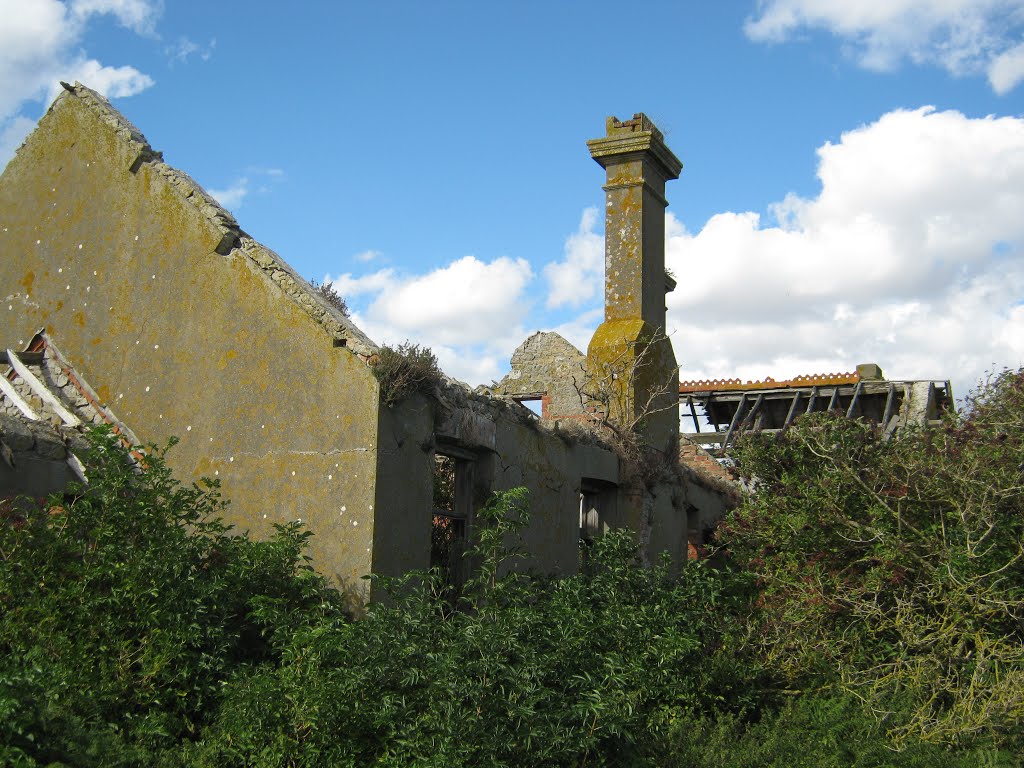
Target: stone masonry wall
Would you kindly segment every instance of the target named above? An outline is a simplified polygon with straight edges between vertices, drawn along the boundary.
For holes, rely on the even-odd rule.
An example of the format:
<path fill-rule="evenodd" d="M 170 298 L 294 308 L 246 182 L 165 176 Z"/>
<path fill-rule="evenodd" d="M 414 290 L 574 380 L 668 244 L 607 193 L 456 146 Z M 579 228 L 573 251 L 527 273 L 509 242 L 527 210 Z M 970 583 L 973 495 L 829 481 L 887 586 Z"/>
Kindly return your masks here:
<path fill-rule="evenodd" d="M 524 341 L 514 352 L 511 359 L 511 370 L 494 389 L 497 394 L 519 399 L 540 399 L 542 403 L 542 417 L 547 418 L 560 418 L 576 416 L 583 413 L 580 395 L 576 387 L 584 384 L 586 356 L 558 334 L 553 332 L 537 332 Z"/>

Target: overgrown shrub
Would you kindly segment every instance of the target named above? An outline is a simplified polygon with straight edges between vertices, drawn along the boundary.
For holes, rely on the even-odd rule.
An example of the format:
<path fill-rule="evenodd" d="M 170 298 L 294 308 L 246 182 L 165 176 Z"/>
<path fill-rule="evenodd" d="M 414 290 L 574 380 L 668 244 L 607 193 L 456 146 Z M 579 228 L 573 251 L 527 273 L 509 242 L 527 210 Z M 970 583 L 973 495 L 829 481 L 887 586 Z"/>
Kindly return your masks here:
<path fill-rule="evenodd" d="M 148 455 L 146 472 L 133 472 L 117 439 L 107 432 L 96 432 L 87 459 L 89 485 L 72 494 L 29 507 L 16 523 L 0 522 L 0 764 L 29 766 L 55 763 L 80 766 L 149 765 L 179 750 L 182 742 L 195 738 L 218 708 L 223 687 L 233 670 L 273 662 L 295 628 L 342 616 L 338 597 L 310 570 L 302 555 L 308 534 L 295 525 L 279 526 L 276 537 L 263 543 L 232 535 L 216 516 L 222 508 L 215 484 L 185 487 L 176 484 L 159 451 Z"/>
<path fill-rule="evenodd" d="M 389 407 L 416 393 L 431 395 L 436 392 L 443 379 L 436 357 L 430 348 L 406 341 L 396 347 L 382 345 L 372 361 L 372 371 L 380 384 L 381 400 Z"/>
<path fill-rule="evenodd" d="M 215 485 L 176 485 L 158 453 L 137 474 L 110 434 L 94 436 L 88 488 L 0 519 L 0 764 L 232 766 L 752 766 L 1006 766 L 1020 764 L 1024 566 L 1024 374 L 1003 373 L 974 399 L 969 414 L 936 430 L 909 433 L 880 443 L 865 425 L 821 415 L 803 422 L 781 438 L 753 438 L 740 447 L 741 465 L 761 486 L 724 525 L 724 567 L 691 562 L 676 576 L 663 564 L 641 568 L 633 535 L 616 531 L 595 541 L 582 573 L 560 579 L 529 573 L 518 542 L 530 512 L 524 490 L 501 493 L 475 518 L 471 576 L 458 595 L 447 592 L 441 572 L 416 573 L 381 585 L 390 598 L 369 607 L 365 620 L 349 622 L 335 593 L 309 570 L 302 553 L 308 533 L 286 525 L 267 543 L 232 535 L 216 517 L 221 507 Z"/>
<path fill-rule="evenodd" d="M 750 627 L 752 642 L 764 655 L 765 662 L 799 690 L 835 685 L 860 699 L 883 723 L 896 747 L 919 737 L 945 744 L 987 743 L 1020 747 L 1024 711 L 1024 371 L 1001 373 L 972 400 L 964 417 L 950 417 L 940 429 L 906 431 L 887 441 L 879 441 L 870 426 L 826 414 L 803 420 L 783 437 L 754 436 L 739 445 L 738 456 L 742 471 L 757 479 L 759 491 L 731 515 L 720 533 L 735 559 L 760 580 L 759 611 Z"/>
<path fill-rule="evenodd" d="M 373 605 L 361 622 L 320 627 L 295 637 L 283 667 L 262 666 L 234 679 L 220 717 L 189 761 L 203 766 L 282 765 L 557 766 L 662 765 L 664 740 L 690 712 L 739 711 L 751 698 L 744 669 L 722 661 L 723 627 L 730 600 L 721 588 L 722 580 L 704 566 L 689 568 L 681 579 L 671 577 L 666 567 L 640 568 L 633 538 L 621 532 L 597 541 L 588 573 L 557 580 L 525 573 L 515 553 L 516 535 L 528 517 L 523 491 L 501 494 L 480 516 L 482 534 L 470 555 L 480 563 L 462 594 L 462 610 L 452 613 L 438 575 L 419 573 L 389 584 L 392 600 Z"/>
<path fill-rule="evenodd" d="M 1021 763 L 1012 753 L 985 746 L 953 749 L 914 737 L 905 738 L 896 752 L 886 737 L 886 727 L 860 699 L 850 693 L 826 690 L 799 696 L 792 696 L 777 709 L 763 709 L 755 720 L 720 711 L 712 716 L 695 711 L 691 719 L 681 722 L 665 746 L 665 767 L 727 766 L 731 768 L 979 768 L 1014 768 Z"/>

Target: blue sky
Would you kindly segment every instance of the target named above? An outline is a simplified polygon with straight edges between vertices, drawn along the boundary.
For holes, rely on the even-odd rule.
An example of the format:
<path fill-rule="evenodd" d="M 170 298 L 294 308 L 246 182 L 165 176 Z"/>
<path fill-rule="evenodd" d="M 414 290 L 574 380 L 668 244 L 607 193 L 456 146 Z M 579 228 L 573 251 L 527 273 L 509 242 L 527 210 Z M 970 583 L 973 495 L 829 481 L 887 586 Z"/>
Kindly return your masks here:
<path fill-rule="evenodd" d="M 76 79 L 107 94 L 174 166 L 184 169 L 235 213 L 243 227 L 309 278 L 335 280 L 361 326 L 378 342 L 415 341 L 433 346 L 447 371 L 475 385 L 502 376 L 513 348 L 536 329 L 557 329 L 583 349 L 601 317 L 603 171 L 588 157 L 585 140 L 603 135 L 605 116 L 647 112 L 686 167 L 670 186 L 668 260 L 680 283 L 669 299 L 669 325 L 684 379 L 735 376 L 755 378 L 852 369 L 858 362 L 877 361 L 890 377 L 951 378 L 959 394 L 991 368 L 1024 362 L 1024 0 L 787 0 L 704 2 L 331 2 L 291 3 L 170 0 L 0 0 L 0 164 L 44 111 L 59 79 Z"/>

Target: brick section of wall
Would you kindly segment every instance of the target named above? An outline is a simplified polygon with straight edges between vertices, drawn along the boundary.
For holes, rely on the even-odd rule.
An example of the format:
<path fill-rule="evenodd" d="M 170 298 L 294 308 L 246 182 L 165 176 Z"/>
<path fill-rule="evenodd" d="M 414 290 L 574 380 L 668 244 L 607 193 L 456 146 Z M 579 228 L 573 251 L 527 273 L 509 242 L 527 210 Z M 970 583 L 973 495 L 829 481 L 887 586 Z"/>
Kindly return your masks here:
<path fill-rule="evenodd" d="M 679 458 L 681 464 L 690 469 L 702 478 L 709 480 L 717 488 L 723 483 L 728 485 L 734 492 L 738 493 L 738 485 L 736 479 L 729 470 L 708 453 L 700 446 L 684 439 L 680 439 Z"/>

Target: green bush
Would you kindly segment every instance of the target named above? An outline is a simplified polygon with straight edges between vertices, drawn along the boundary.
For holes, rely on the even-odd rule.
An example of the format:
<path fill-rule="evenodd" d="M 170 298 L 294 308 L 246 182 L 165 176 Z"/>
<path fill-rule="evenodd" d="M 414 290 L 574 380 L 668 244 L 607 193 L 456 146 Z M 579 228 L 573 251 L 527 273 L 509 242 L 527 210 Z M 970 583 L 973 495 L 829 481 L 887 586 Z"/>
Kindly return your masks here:
<path fill-rule="evenodd" d="M 1019 745 L 1024 713 L 1024 397 L 1024 372 L 1005 372 L 973 398 L 964 418 L 951 417 L 942 428 L 906 432 L 880 442 L 870 426 L 826 414 L 805 420 L 783 437 L 754 436 L 739 447 L 739 464 L 759 489 L 731 516 L 720 533 L 734 559 L 759 579 L 758 611 L 750 627 L 752 643 L 790 686 L 809 690 L 832 683 L 860 698 L 884 723 L 895 747 L 918 738 L 946 744 Z"/>
<path fill-rule="evenodd" d="M 215 484 L 183 488 L 174 481 L 159 452 L 147 457 L 145 472 L 134 472 L 117 440 L 107 432 L 96 432 L 86 462 L 90 484 L 72 495 L 29 507 L 16 521 L 0 524 L 0 764 L 141 765 L 178 750 L 180 743 L 196 737 L 217 708 L 229 672 L 274 660 L 293 629 L 341 614 L 336 594 L 311 572 L 302 555 L 307 534 L 294 525 L 281 526 L 273 539 L 262 543 L 232 535 L 216 516 L 222 508 Z"/>
<path fill-rule="evenodd" d="M 665 750 L 665 766 L 727 766 L 731 768 L 979 768 L 1013 768 L 1021 763 L 1013 754 L 986 747 L 952 750 L 943 745 L 912 738 L 905 739 L 897 752 L 886 737 L 885 727 L 857 696 L 832 690 L 791 698 L 778 709 L 765 711 L 757 722 L 750 722 L 726 712 L 713 717 L 697 715 L 692 720 L 680 724 Z"/>
<path fill-rule="evenodd" d="M 663 741 L 689 712 L 741 708 L 751 692 L 735 682 L 743 672 L 720 661 L 724 627 L 718 618 L 729 603 L 717 576 L 703 565 L 688 569 L 682 579 L 671 578 L 666 567 L 641 568 L 632 539 L 622 532 L 600 539 L 589 559 L 591 572 L 559 580 L 528 574 L 511 548 L 527 516 L 523 491 L 501 494 L 479 515 L 484 530 L 470 555 L 481 563 L 463 593 L 461 610 L 452 613 L 436 574 L 415 574 L 388 585 L 392 600 L 373 605 L 359 623 L 322 625 L 295 636 L 280 667 L 265 666 L 235 678 L 220 717 L 203 744 L 188 756 L 191 764 L 215 766 L 269 765 L 404 766 L 544 765 L 548 766 L 661 765 Z"/>
<path fill-rule="evenodd" d="M 978 394 L 965 417 L 881 443 L 867 425 L 825 417 L 806 420 L 781 438 L 753 438 L 740 446 L 740 465 L 760 486 L 723 526 L 723 566 L 692 562 L 675 576 L 664 563 L 641 568 L 633 535 L 612 531 L 588 549 L 582 573 L 560 579 L 531 573 L 518 542 L 530 515 L 525 490 L 500 493 L 475 518 L 471 577 L 457 595 L 446 590 L 441 572 L 414 573 L 379 585 L 388 596 L 354 623 L 344 614 L 338 594 L 311 572 L 302 553 L 309 533 L 284 525 L 269 542 L 233 535 L 216 517 L 222 507 L 215 484 L 183 487 L 173 481 L 160 453 L 150 456 L 145 472 L 134 471 L 111 434 L 98 433 L 86 463 L 91 484 L 66 497 L 7 511 L 0 521 L 0 764 L 234 766 L 707 766 L 1001 766 L 1021 763 L 1024 599 L 1024 374 L 1006 372 Z"/>
<path fill-rule="evenodd" d="M 418 393 L 429 395 L 434 394 L 443 380 L 443 376 L 434 353 L 428 348 L 407 341 L 395 347 L 382 345 L 372 360 L 372 370 L 380 385 L 381 401 L 390 407 L 412 395 Z"/>

